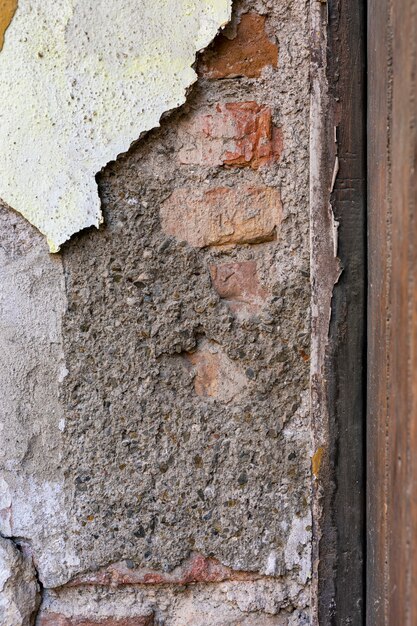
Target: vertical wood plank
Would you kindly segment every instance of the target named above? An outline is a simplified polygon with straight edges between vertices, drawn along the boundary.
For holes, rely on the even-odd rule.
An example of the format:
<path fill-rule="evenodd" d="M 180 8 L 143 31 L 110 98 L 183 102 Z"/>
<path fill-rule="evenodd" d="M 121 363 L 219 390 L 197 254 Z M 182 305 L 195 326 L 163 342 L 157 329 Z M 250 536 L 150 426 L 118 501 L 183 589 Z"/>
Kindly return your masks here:
<path fill-rule="evenodd" d="M 369 15 L 369 103 L 368 118 L 369 140 L 369 316 L 368 339 L 369 352 L 368 407 L 368 625 L 413 626 L 417 623 L 417 304 L 417 191 L 416 176 L 417 154 L 417 66 L 416 62 L 417 0 L 391 0 L 391 5 L 381 0 L 370 0 Z"/>
<path fill-rule="evenodd" d="M 365 481 L 364 452 L 365 424 L 365 392 L 364 369 L 366 322 L 366 112 L 365 82 L 366 46 L 365 2 L 361 0 L 329 0 L 328 68 L 329 85 L 334 104 L 334 122 L 338 161 L 338 172 L 331 197 L 331 205 L 338 224 L 338 255 L 343 270 L 333 292 L 329 360 L 329 404 L 331 440 L 334 452 L 334 469 L 335 491 L 333 504 L 336 533 L 335 598 L 332 623 L 359 626 L 364 623 L 364 577 Z"/>
<path fill-rule="evenodd" d="M 415 11 L 416 7 L 415 0 L 393 0 L 392 23 L 393 27 L 392 46 L 393 93 L 392 100 L 392 225 L 391 229 L 392 245 L 392 272 L 390 286 L 390 370 L 389 393 L 391 408 L 390 412 L 389 467 L 388 498 L 389 624 L 399 623 L 414 626 L 417 602 L 416 589 L 412 589 L 412 560 L 416 557 L 417 541 L 413 520 L 417 513 L 413 506 L 417 486 L 412 479 L 412 455 L 417 454 L 416 442 L 412 438 L 415 426 L 416 414 L 412 412 L 413 400 L 413 388 L 417 379 L 416 363 L 411 361 L 413 324 L 413 277 L 415 270 L 412 259 L 417 242 L 413 237 L 412 224 L 416 208 L 416 197 L 414 192 L 415 166 L 413 155 L 415 147 L 415 112 L 417 104 L 415 90 Z"/>
<path fill-rule="evenodd" d="M 390 79 L 390 30 L 389 7 L 387 0 L 368 0 L 368 7 L 368 307 L 367 448 L 367 625 L 384 626 L 388 625 L 386 612 L 387 550 L 386 542 L 387 528 L 386 504 L 387 484 L 388 365 L 388 320 L 387 316 L 388 298 L 388 283 L 390 272 L 390 233 L 391 211 L 389 199 Z"/>

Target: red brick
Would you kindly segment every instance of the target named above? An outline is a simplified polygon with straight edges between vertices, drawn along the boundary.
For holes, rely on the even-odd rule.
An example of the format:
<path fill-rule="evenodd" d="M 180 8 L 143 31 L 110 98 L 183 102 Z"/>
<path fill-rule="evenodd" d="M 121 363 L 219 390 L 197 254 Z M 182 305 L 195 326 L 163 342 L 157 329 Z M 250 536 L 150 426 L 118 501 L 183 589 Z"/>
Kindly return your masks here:
<path fill-rule="evenodd" d="M 237 34 L 233 39 L 229 39 L 223 34 L 219 35 L 211 48 L 206 51 L 202 56 L 199 68 L 199 74 L 209 79 L 230 78 L 244 76 L 251 78 L 260 76 L 263 68 L 267 66 L 277 67 L 278 61 L 278 48 L 268 37 L 265 31 L 265 17 L 254 13 L 247 13 L 242 16 L 237 28 Z"/>
<path fill-rule="evenodd" d="M 154 626 L 154 620 L 152 615 L 139 617 L 119 618 L 73 617 L 68 617 L 55 613 L 42 613 L 38 621 L 39 626 Z"/>
<path fill-rule="evenodd" d="M 282 152 L 282 134 L 281 130 L 273 126 L 270 107 L 251 102 L 236 102 L 219 104 L 205 111 L 200 110 L 182 123 L 179 129 L 179 135 L 183 145 L 178 154 L 179 160 L 182 164 L 188 164 L 208 166 L 223 166 L 250 167 L 254 169 L 278 160 Z"/>
<path fill-rule="evenodd" d="M 198 553 L 195 553 L 181 565 L 169 573 L 143 568 L 132 569 L 127 567 L 124 562 L 116 563 L 100 570 L 80 576 L 72 580 L 67 586 L 71 587 L 89 585 L 108 586 L 115 587 L 125 585 L 133 585 L 176 584 L 181 585 L 202 582 L 222 582 L 232 580 L 256 580 L 260 578 L 259 574 L 233 570 L 223 565 L 218 561 L 212 558 L 208 558 Z"/>
<path fill-rule="evenodd" d="M 282 209 L 278 189 L 271 187 L 256 187 L 246 186 L 238 188 L 221 187 L 204 190 L 200 188 L 182 188 L 175 190 L 162 205 L 160 214 L 162 229 L 168 234 L 195 247 L 218 246 L 230 244 L 242 244 L 259 243 L 276 239 L 282 217 Z"/>
<path fill-rule="evenodd" d="M 210 272 L 213 285 L 221 298 L 225 300 L 232 311 L 241 317 L 246 317 L 258 313 L 262 307 L 269 292 L 261 286 L 258 274 L 256 261 L 250 261 L 228 263 L 210 266 Z"/>
<path fill-rule="evenodd" d="M 243 394 L 247 385 L 247 379 L 242 371 L 221 350 L 219 346 L 204 341 L 195 352 L 188 354 L 186 358 L 194 366 L 195 370 L 194 386 L 196 394 L 204 398 L 211 398 L 227 403 L 232 401 Z"/>

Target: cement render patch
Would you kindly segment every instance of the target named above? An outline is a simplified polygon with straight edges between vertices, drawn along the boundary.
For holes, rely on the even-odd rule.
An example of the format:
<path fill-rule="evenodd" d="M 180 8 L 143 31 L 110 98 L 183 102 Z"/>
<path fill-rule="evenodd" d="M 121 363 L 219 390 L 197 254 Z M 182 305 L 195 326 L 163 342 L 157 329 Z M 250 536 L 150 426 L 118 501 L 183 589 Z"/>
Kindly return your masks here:
<path fill-rule="evenodd" d="M 6 537 L 19 537 L 32 552 L 45 582 L 54 583 L 68 567 L 67 558 L 72 562 L 72 558 L 66 554 L 65 529 L 67 521 L 65 506 L 61 438 L 66 417 L 59 396 L 61 384 L 66 373 L 63 355 L 62 334 L 62 319 L 66 304 L 62 262 L 59 257 L 51 257 L 41 236 L 20 216 L 0 206 L 0 367 L 1 385 L 0 408 L 0 534 Z"/>
<path fill-rule="evenodd" d="M 263 80 L 201 81 L 189 97 L 185 109 L 171 116 L 126 156 L 108 167 L 98 182 L 107 226 L 99 231 L 76 237 L 63 252 L 68 304 L 63 330 L 68 375 L 64 382 L 67 423 L 65 432 L 66 468 L 72 482 L 71 537 L 83 571 L 127 559 L 135 566 L 171 571 L 195 550 L 233 568 L 272 573 L 308 584 L 310 572 L 310 425 L 308 413 L 309 349 L 308 148 L 308 15 L 302 2 L 270 9 L 269 28 L 279 36 L 282 61 L 278 70 L 267 68 Z M 161 205 L 177 189 L 199 190 L 225 186 L 238 191 L 250 184 L 280 189 L 283 217 L 278 239 L 265 243 L 197 249 L 165 232 L 161 223 Z M 178 131 L 188 108 L 202 110 L 218 101 L 237 101 L 241 96 L 272 108 L 274 123 L 283 129 L 284 147 L 282 159 L 258 170 L 182 165 L 175 160 L 184 138 Z M 238 319 L 214 289 L 209 269 L 214 264 L 246 262 L 255 260 L 261 286 L 269 294 L 259 312 L 250 319 Z M 213 387 L 195 384 L 196 369 L 188 364 L 206 345 L 209 340 L 233 365 L 247 380 L 238 394 L 197 392 Z M 262 10 L 264 3 L 239 3 L 236 11 Z"/>
<path fill-rule="evenodd" d="M 159 587 L 151 588 L 129 587 L 114 589 L 91 588 L 67 589 L 46 592 L 41 615 L 45 616 L 45 626 L 53 626 L 46 618 L 49 614 L 55 617 L 62 615 L 76 618 L 89 617 L 105 620 L 109 616 L 118 619 L 153 614 L 155 626 L 257 626 L 309 626 L 308 595 L 294 586 L 288 588 L 283 580 L 269 580 L 250 583 L 223 583 L 209 586 L 200 584 L 177 588 L 173 587 Z"/>

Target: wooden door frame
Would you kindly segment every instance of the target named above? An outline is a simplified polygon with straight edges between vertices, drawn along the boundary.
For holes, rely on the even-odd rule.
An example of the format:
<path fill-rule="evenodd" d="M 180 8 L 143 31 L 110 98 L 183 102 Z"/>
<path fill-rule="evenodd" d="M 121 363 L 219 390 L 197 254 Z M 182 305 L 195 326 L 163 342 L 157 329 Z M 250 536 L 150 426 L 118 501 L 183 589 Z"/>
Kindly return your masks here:
<path fill-rule="evenodd" d="M 417 0 L 369 0 L 368 55 L 369 79 L 368 134 L 369 276 L 368 357 L 371 365 L 368 369 L 368 496 L 367 500 L 368 540 L 367 623 L 373 626 L 414 626 L 417 622 L 417 569 L 416 554 L 417 532 L 417 207 Z"/>
<path fill-rule="evenodd" d="M 335 103 L 335 122 L 338 153 L 338 172 L 331 197 L 331 203 L 335 218 L 338 222 L 338 255 L 343 270 L 333 293 L 329 361 L 329 405 L 334 413 L 330 432 L 334 453 L 335 489 L 333 501 L 334 522 L 336 530 L 335 595 L 336 610 L 333 624 L 360 626 L 364 623 L 365 595 L 365 487 L 366 345 L 366 288 L 367 266 L 366 242 L 367 220 L 366 189 L 366 5 L 364 0 L 331 0 L 329 4 L 328 67 L 329 84 Z"/>
<path fill-rule="evenodd" d="M 318 626 L 415 626 L 417 620 L 417 439 L 417 0 L 329 0 L 321 3 L 327 35 L 327 59 L 313 56 L 313 70 L 325 72 L 327 89 L 324 113 L 321 162 L 322 203 L 316 203 L 323 230 L 329 232 L 328 201 L 338 225 L 338 254 L 343 272 L 333 288 L 333 277 L 325 285 L 331 288 L 331 321 L 325 349 L 324 374 L 315 397 L 321 402 L 330 451 L 320 478 L 321 512 L 319 540 L 313 556 L 317 559 Z M 312 241 L 312 259 L 318 261 L 315 236 L 321 237 L 316 223 Z M 313 303 L 319 301 L 320 290 L 314 284 L 321 272 L 313 272 Z M 320 269 L 324 271 L 332 253 L 326 248 L 327 256 Z"/>

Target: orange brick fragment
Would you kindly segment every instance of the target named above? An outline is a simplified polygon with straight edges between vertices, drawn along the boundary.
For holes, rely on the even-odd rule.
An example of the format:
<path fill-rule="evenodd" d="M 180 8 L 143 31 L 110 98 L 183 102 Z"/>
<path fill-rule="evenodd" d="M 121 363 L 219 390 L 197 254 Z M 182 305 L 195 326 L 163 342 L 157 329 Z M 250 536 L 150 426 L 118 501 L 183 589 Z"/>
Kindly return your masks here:
<path fill-rule="evenodd" d="M 240 188 L 218 187 L 205 191 L 200 188 L 177 188 L 162 205 L 160 210 L 161 224 L 165 233 L 198 248 L 231 244 L 244 244 L 259 243 L 276 239 L 282 219 L 282 209 L 279 192 L 276 188 L 263 186 L 259 187 L 245 186 Z"/>
<path fill-rule="evenodd" d="M 188 164 L 208 166 L 232 166 L 243 167 L 248 166 L 255 169 L 280 159 L 283 147 L 281 130 L 273 125 L 271 109 L 252 101 L 238 102 L 221 103 L 210 109 L 196 112 L 181 124 L 178 131 L 182 146 L 178 155 L 179 161 L 183 164 Z"/>
<path fill-rule="evenodd" d="M 210 266 L 210 272 L 213 285 L 220 297 L 226 301 L 231 310 L 240 317 L 246 317 L 258 313 L 262 307 L 268 294 L 266 290 L 261 286 L 258 274 L 256 261 L 251 260 L 241 262 L 227 263 Z"/>
<path fill-rule="evenodd" d="M 265 17 L 254 13 L 243 14 L 237 29 L 237 36 L 233 39 L 228 39 L 224 34 L 220 34 L 211 48 L 203 54 L 199 69 L 199 74 L 209 79 L 230 78 L 244 76 L 251 78 L 259 77 L 264 67 L 269 66 L 276 67 L 278 63 L 278 48 L 268 37 L 265 31 Z"/>

